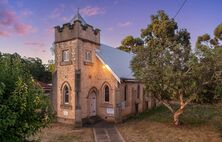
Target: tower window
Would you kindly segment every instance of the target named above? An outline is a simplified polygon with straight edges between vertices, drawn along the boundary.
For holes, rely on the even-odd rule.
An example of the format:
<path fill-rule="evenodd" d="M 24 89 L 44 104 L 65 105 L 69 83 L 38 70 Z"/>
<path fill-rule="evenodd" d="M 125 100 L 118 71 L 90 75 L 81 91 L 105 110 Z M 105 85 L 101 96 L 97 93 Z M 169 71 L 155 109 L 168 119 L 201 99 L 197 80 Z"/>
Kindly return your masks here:
<path fill-rule="evenodd" d="M 92 51 L 86 51 L 85 54 L 85 61 L 90 62 L 92 62 Z"/>
<path fill-rule="evenodd" d="M 109 102 L 109 88 L 106 84 L 104 88 L 105 102 Z"/>
<path fill-rule="evenodd" d="M 124 90 L 124 101 L 128 100 L 127 99 L 127 92 L 128 88 L 127 85 L 125 85 Z"/>
<path fill-rule="evenodd" d="M 63 50 L 62 53 L 62 61 L 69 61 L 69 51 L 67 50 Z"/>
<path fill-rule="evenodd" d="M 63 91 L 64 104 L 69 104 L 69 89 L 66 84 Z"/>

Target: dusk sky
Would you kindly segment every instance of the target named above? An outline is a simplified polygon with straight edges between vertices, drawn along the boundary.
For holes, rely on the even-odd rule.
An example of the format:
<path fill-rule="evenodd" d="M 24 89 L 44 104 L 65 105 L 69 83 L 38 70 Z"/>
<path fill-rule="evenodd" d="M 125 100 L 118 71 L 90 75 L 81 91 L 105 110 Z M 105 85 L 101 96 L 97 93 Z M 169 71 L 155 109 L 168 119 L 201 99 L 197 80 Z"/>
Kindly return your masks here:
<path fill-rule="evenodd" d="M 140 35 L 140 30 L 146 27 L 150 22 L 150 16 L 160 10 L 164 10 L 170 17 L 174 17 L 184 0 L 0 0 L 0 52 L 11 53 L 17 52 L 23 56 L 32 57 L 40 57 L 46 64 L 49 59 L 53 59 L 50 49 L 54 40 L 54 26 L 61 25 L 70 21 L 75 14 L 76 14 L 77 8 L 80 8 L 80 13 L 87 23 L 97 28 L 101 29 L 101 42 L 114 47 L 119 46 L 122 39 L 128 35 L 132 35 L 136 37 Z M 215 27 L 222 22 L 222 0 L 187 0 L 187 1 L 182 9 L 175 19 L 179 26 L 179 28 L 186 28 L 191 34 L 191 40 L 193 48 L 194 47 L 197 36 L 207 33 L 212 34 Z"/>

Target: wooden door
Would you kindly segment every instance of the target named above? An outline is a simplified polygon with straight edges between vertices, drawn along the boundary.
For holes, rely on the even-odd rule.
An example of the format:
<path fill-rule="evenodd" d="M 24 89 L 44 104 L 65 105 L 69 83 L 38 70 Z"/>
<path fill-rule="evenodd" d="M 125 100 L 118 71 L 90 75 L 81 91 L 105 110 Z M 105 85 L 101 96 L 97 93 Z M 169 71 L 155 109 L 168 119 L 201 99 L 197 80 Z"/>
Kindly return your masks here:
<path fill-rule="evenodd" d="M 89 97 L 89 115 L 92 116 L 96 116 L 96 93 L 94 92 L 92 92 Z"/>

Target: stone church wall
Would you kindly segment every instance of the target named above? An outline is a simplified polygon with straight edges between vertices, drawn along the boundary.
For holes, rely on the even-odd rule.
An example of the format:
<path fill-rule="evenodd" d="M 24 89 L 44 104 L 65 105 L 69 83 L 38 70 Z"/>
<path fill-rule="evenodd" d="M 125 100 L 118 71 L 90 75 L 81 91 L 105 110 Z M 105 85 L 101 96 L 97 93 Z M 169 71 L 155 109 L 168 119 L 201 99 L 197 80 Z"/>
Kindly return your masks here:
<path fill-rule="evenodd" d="M 148 108 L 152 101 L 145 99 L 143 91 L 143 84 L 135 81 L 128 81 L 118 82 L 117 80 L 107 67 L 107 65 L 104 65 L 96 55 L 96 51 L 100 45 L 100 29 L 95 29 L 89 25 L 83 26 L 80 21 L 76 21 L 72 24 L 65 24 L 61 27 L 59 26 L 55 27 L 55 59 L 56 73 L 54 77 L 53 92 L 55 96 L 53 98 L 54 106 L 57 114 L 58 121 L 73 124 L 77 119 L 76 115 L 81 117 L 79 119 L 89 117 L 89 112 L 90 108 L 89 103 L 89 96 L 93 90 L 96 94 L 96 114 L 104 120 L 117 122 L 118 120 L 128 116 L 134 114 L 141 112 Z M 80 106 L 80 115 L 78 115 L 79 111 L 76 111 L 77 101 L 76 84 L 76 72 L 80 70 L 80 89 L 79 93 L 80 101 L 79 99 Z M 69 101 L 66 105 L 64 102 L 63 89 L 66 84 L 69 89 Z M 105 102 L 104 97 L 104 87 L 106 84 L 109 88 L 109 102 Z M 64 50 L 69 50 L 69 61 L 62 61 L 62 54 Z M 85 55 L 86 51 L 90 51 L 92 54 L 92 61 L 85 60 Z M 127 85 L 127 91 L 126 102 L 124 96 L 125 85 Z M 139 86 L 139 92 L 138 89 L 138 84 Z M 148 102 L 144 101 L 147 100 Z"/>

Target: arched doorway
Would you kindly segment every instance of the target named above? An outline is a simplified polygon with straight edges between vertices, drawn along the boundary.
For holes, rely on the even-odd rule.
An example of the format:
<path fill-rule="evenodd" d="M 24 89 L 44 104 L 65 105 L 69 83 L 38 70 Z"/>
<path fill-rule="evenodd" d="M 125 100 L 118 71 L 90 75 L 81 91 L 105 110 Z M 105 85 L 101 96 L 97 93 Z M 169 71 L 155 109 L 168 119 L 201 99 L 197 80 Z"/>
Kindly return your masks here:
<path fill-rule="evenodd" d="M 96 116 L 97 112 L 96 111 L 96 99 L 97 101 L 96 96 L 97 98 L 96 91 L 94 90 L 90 92 L 88 98 L 89 102 L 88 100 L 89 104 L 89 116 L 91 117 L 92 116 Z"/>

